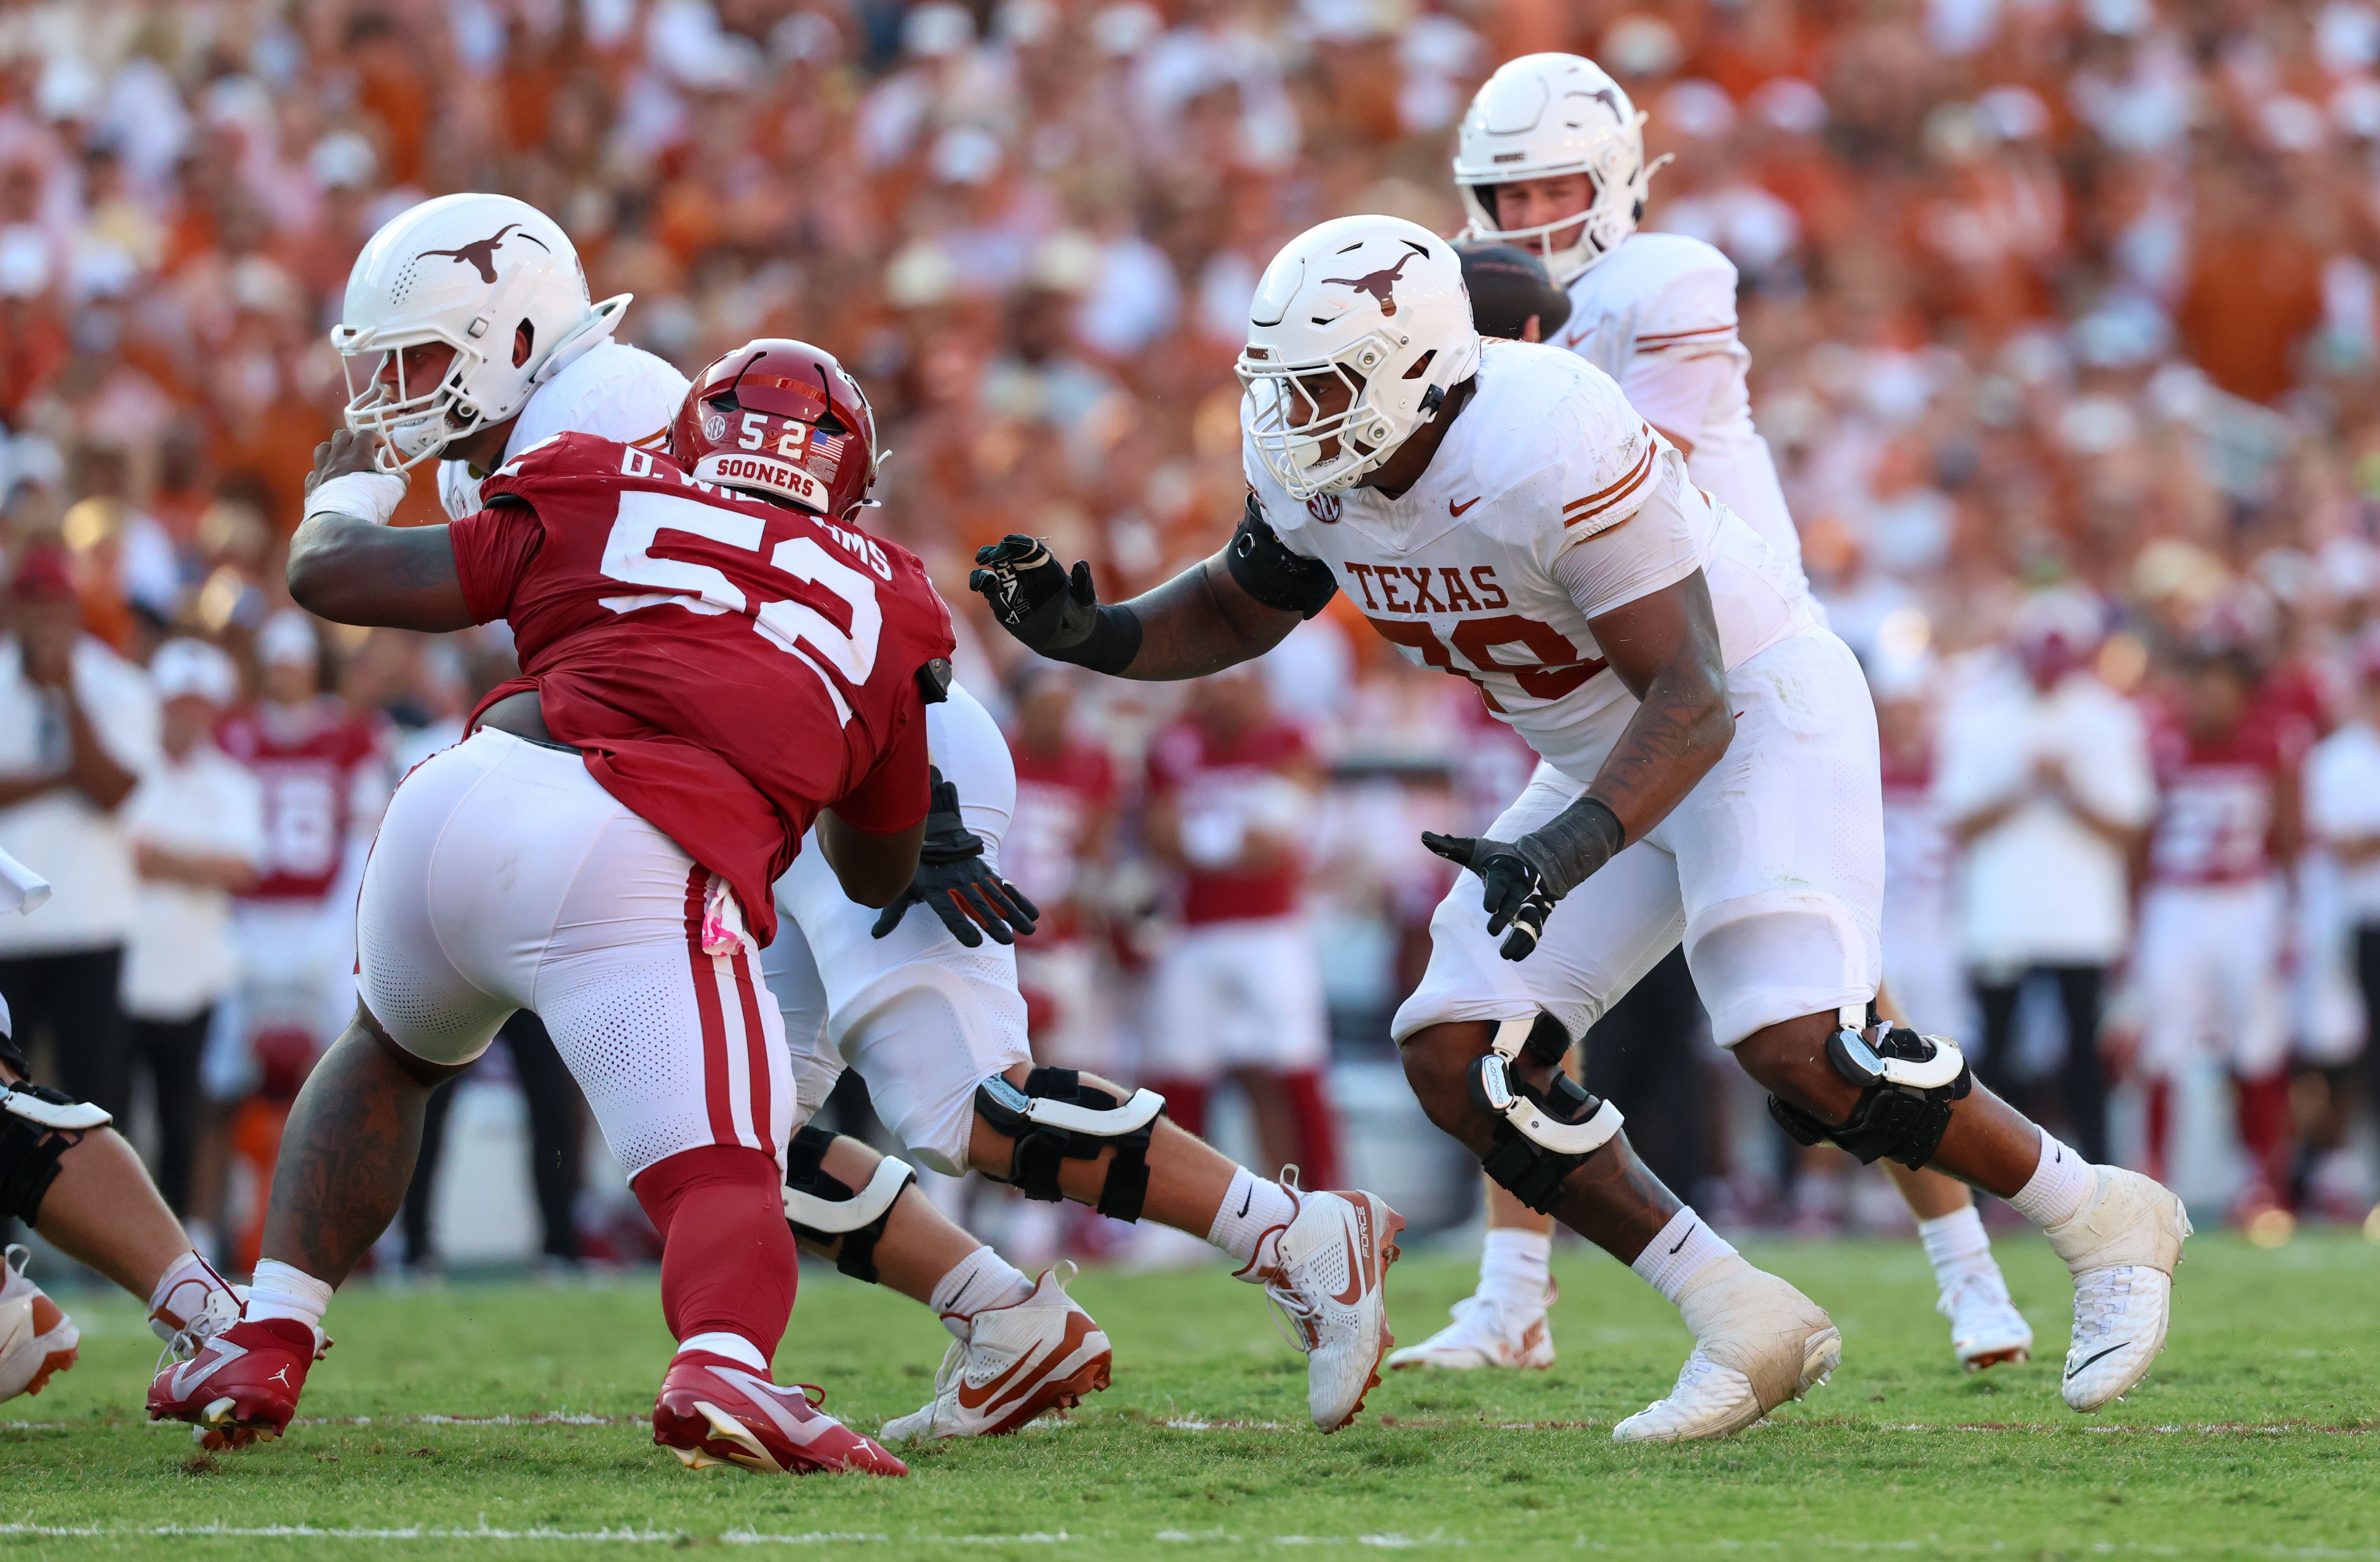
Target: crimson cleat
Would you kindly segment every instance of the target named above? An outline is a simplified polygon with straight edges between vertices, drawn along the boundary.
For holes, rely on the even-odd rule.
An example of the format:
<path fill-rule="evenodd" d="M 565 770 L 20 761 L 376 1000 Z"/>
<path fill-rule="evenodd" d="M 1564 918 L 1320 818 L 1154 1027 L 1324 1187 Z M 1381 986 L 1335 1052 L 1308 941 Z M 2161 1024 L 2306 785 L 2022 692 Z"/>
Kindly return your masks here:
<path fill-rule="evenodd" d="M 282 1435 L 293 1416 L 310 1365 L 328 1350 L 330 1342 L 304 1323 L 280 1318 L 265 1320 L 243 1319 L 205 1340 L 189 1359 L 169 1365 L 153 1378 L 147 1401 L 152 1420 L 180 1420 L 199 1427 L 199 1442 L 209 1448 L 239 1447 Z"/>
<path fill-rule="evenodd" d="M 674 1359 L 656 1402 L 653 1417 L 654 1443 L 672 1449 L 690 1470 L 725 1463 L 770 1474 L 855 1470 L 890 1476 L 907 1475 L 907 1466 L 875 1442 L 818 1409 L 824 1392 L 806 1385 L 780 1386 L 728 1358 L 705 1351 L 688 1351 Z"/>

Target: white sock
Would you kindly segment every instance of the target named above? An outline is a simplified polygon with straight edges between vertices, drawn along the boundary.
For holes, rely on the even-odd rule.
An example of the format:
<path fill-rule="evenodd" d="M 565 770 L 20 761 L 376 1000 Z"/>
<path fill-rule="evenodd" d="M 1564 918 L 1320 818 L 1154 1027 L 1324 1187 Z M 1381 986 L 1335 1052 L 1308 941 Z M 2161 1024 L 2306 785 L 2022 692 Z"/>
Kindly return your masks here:
<path fill-rule="evenodd" d="M 1988 1238 L 1976 1209 L 1972 1203 L 1949 1214 L 1918 1222 L 1918 1232 L 1941 1291 L 1948 1294 L 1961 1278 L 1973 1273 L 1996 1273 Z"/>
<path fill-rule="evenodd" d="M 977 1313 L 1017 1303 L 1032 1293 L 1034 1282 L 988 1246 L 978 1248 L 951 1268 L 935 1285 L 929 1300 L 953 1336 L 959 1336 Z"/>
<path fill-rule="evenodd" d="M 2014 1209 L 2040 1226 L 2058 1226 L 2079 1213 L 2091 1194 L 2095 1180 L 2090 1165 L 2077 1153 L 2044 1130 L 2040 1135 L 2040 1159 L 2029 1181 L 2008 1201 Z"/>
<path fill-rule="evenodd" d="M 195 1250 L 184 1253 L 166 1269 L 149 1297 L 150 1325 L 161 1339 L 169 1340 L 205 1311 L 212 1295 L 229 1291 L 228 1284 Z"/>
<path fill-rule="evenodd" d="M 1298 1202 L 1276 1181 L 1257 1178 L 1244 1167 L 1237 1168 L 1205 1239 L 1244 1266 L 1253 1263 L 1264 1236 L 1285 1227 L 1294 1218 Z"/>
<path fill-rule="evenodd" d="M 300 1322 L 320 1333 L 334 1287 L 279 1261 L 263 1260 L 257 1264 L 244 1314 L 249 1321 L 285 1319 Z"/>
<path fill-rule="evenodd" d="M 1668 1300 L 1676 1305 L 1695 1275 L 1718 1260 L 1734 1256 L 1737 1251 L 1706 1224 L 1691 1208 L 1682 1208 L 1632 1263 L 1632 1268 Z"/>
<path fill-rule="evenodd" d="M 1491 1297 L 1512 1310 L 1530 1315 L 1542 1310 L 1549 1282 L 1550 1232 L 1490 1227 L 1486 1234 L 1480 1263 L 1479 1294 Z"/>
<path fill-rule="evenodd" d="M 770 1371 L 770 1361 L 755 1343 L 737 1334 L 721 1331 L 698 1334 L 679 1342 L 676 1348 L 679 1355 L 698 1351 L 727 1358 L 766 1376 Z"/>

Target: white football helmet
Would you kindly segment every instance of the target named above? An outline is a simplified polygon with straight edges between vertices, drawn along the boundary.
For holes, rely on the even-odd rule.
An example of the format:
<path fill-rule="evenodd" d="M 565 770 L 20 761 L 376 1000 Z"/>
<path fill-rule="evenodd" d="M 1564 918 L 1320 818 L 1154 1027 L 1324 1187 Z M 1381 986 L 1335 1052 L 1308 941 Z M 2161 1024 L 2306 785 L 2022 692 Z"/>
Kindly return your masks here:
<path fill-rule="evenodd" d="M 451 441 L 517 415 L 536 388 L 612 334 L 631 299 L 626 293 L 593 305 L 576 249 L 559 225 L 523 201 L 501 195 L 460 192 L 417 204 L 379 229 L 356 260 L 332 344 L 343 358 L 350 397 L 344 415 L 350 430 L 382 436 L 377 458 L 382 470 L 400 471 L 439 454 Z M 407 384 L 402 349 L 439 342 L 454 348 L 452 360 L 434 384 Z M 525 325 L 532 338 L 524 362 L 513 363 L 516 331 Z M 398 355 L 395 384 L 382 383 L 380 372 L 388 354 Z"/>
<path fill-rule="evenodd" d="M 1244 429 L 1264 466 L 1295 499 L 1346 486 L 1380 464 L 1434 415 L 1450 389 L 1475 372 L 1481 349 L 1458 259 L 1449 243 L 1413 222 L 1366 214 L 1327 221 L 1290 241 L 1268 266 L 1252 302 L 1250 336 L 1235 367 L 1245 389 Z M 1348 391 L 1345 408 L 1325 412 L 1324 402 L 1338 400 L 1325 382 L 1332 377 Z"/>
<path fill-rule="evenodd" d="M 1614 79 L 1592 61 L 1574 55 L 1549 53 L 1521 56 L 1501 66 L 1479 90 L 1463 118 L 1452 172 L 1471 220 L 1463 236 L 1513 243 L 1540 254 L 1557 285 L 1566 286 L 1629 237 L 1642 216 L 1653 167 L 1645 162 L 1642 113 Z M 1585 214 L 1535 226 L 1512 229 L 1500 226 L 1492 189 L 1495 185 L 1572 174 L 1586 174 L 1594 190 Z M 1576 227 L 1575 241 L 1556 249 L 1556 237 Z"/>

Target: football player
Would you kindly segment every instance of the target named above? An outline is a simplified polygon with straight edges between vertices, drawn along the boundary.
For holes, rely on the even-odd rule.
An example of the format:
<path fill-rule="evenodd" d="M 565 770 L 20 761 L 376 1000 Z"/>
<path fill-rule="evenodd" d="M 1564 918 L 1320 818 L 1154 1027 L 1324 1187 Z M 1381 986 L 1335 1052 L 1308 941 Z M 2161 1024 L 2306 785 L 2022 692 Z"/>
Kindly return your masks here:
<path fill-rule="evenodd" d="M 1467 679 L 1543 760 L 1529 787 L 1484 837 L 1423 837 L 1464 870 L 1433 917 L 1431 964 L 1393 1020 L 1408 1079 L 1431 1119 L 1470 1147 L 1505 1190 L 1605 1247 L 1680 1306 L 1698 1342 L 1670 1395 L 1614 1429 L 1621 1442 L 1723 1436 L 1823 1381 L 1840 1359 L 1840 1332 L 1808 1297 L 1748 1263 L 1641 1166 L 1612 1109 L 1558 1071 L 1575 1036 L 1682 939 L 1718 1043 L 1769 1091 L 1772 1114 L 1798 1139 L 1945 1171 L 1991 1190 L 2040 1225 L 2077 1280 L 2066 1401 L 2095 1410 L 2139 1381 L 2164 1343 L 2186 1216 L 2170 1191 L 2129 1170 L 2090 1165 L 1974 1082 L 1957 1046 L 1877 1019 L 1882 842 L 1876 724 L 1856 660 L 1825 625 L 1791 562 L 1688 478 L 1686 459 L 1594 365 L 1552 347 L 1479 339 L 1452 248 L 1402 219 L 1362 215 L 1322 224 L 1285 246 L 1260 279 L 1239 368 L 1248 503 L 1234 538 L 1211 558 L 1124 605 L 1100 605 L 1087 564 L 1067 568 L 1021 535 L 981 550 L 973 584 L 1027 647 L 1104 673 L 1146 679 L 1188 678 L 1263 653 L 1342 590 L 1409 659 Z"/>
<path fill-rule="evenodd" d="M 1509 61 L 1479 90 L 1462 122 L 1453 170 L 1473 242 L 1518 246 L 1539 258 L 1565 297 L 1560 314 L 1539 305 L 1541 339 L 1605 370 L 1643 418 L 1685 458 L 1688 478 L 1751 525 L 1799 576 L 1801 546 L 1767 445 L 1750 417 L 1747 353 L 1737 334 L 1736 268 L 1718 249 L 1688 236 L 1638 231 L 1650 177 L 1638 113 L 1622 89 L 1589 59 L 1564 54 L 1539 54 Z M 1547 1310 L 1550 1224 L 1491 1185 L 1488 1197 L 1488 1247 L 1477 1292 L 1456 1306 L 1451 1325 L 1397 1354 L 1392 1367 L 1550 1366 L 1553 1357 Z M 1891 1163 L 1889 1169 L 1918 1221 L 1959 1359 L 1969 1371 L 2028 1356 L 2033 1332 L 2010 1298 L 1969 1190 L 1952 1178 Z M 1500 303 L 1514 285 L 1499 271 L 1487 296 Z"/>

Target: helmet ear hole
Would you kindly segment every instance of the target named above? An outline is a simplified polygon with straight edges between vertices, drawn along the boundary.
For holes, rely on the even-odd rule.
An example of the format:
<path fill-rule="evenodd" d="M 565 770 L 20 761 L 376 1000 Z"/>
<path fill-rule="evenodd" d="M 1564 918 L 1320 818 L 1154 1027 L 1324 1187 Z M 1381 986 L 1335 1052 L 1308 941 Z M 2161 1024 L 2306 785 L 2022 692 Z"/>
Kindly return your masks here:
<path fill-rule="evenodd" d="M 1421 378 L 1426 375 L 1437 354 L 1437 349 L 1433 348 L 1425 352 L 1401 378 L 1408 381 Z"/>
<path fill-rule="evenodd" d="M 514 340 L 512 361 L 515 368 L 524 367 L 534 353 L 536 330 L 533 323 L 524 317 L 516 326 Z"/>

